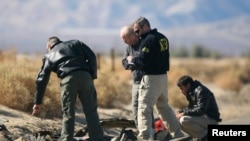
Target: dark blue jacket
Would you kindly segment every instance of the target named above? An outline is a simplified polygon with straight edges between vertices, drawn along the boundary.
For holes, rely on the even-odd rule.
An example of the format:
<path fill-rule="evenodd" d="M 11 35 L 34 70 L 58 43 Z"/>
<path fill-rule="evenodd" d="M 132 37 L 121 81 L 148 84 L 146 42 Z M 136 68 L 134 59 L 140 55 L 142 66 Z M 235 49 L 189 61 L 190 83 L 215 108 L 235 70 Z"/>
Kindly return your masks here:
<path fill-rule="evenodd" d="M 167 38 L 162 34 L 157 31 L 157 29 L 154 29 L 144 34 L 142 34 L 141 39 L 142 37 L 142 41 L 139 48 L 140 48 L 140 54 L 132 59 L 132 61 L 136 66 L 140 67 L 141 70 L 147 74 L 155 75 L 160 74 L 166 74 L 166 73 L 169 69 L 170 56 L 169 55 L 169 42 Z"/>

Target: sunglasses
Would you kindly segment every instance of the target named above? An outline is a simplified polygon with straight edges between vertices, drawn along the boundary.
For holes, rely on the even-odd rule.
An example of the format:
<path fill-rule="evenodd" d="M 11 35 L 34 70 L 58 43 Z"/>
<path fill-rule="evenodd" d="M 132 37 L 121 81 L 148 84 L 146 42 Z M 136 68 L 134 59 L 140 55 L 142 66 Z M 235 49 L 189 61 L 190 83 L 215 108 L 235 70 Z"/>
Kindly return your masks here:
<path fill-rule="evenodd" d="M 135 34 L 139 34 L 140 30 L 138 29 L 137 28 L 134 32 Z"/>

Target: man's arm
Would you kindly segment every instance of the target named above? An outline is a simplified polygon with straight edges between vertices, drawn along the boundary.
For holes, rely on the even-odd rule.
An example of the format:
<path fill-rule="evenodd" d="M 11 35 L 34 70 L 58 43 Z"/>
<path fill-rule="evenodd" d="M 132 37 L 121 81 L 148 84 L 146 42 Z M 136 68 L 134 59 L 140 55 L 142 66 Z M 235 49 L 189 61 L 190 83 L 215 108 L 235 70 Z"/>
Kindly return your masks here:
<path fill-rule="evenodd" d="M 85 44 L 82 42 L 80 42 L 82 47 L 84 51 L 84 55 L 86 60 L 86 62 L 89 67 L 91 75 L 93 79 L 97 79 L 97 61 L 95 53 Z"/>
<path fill-rule="evenodd" d="M 130 56 L 132 57 L 132 54 L 130 53 L 131 51 L 131 47 L 127 47 L 126 49 L 126 53 L 125 51 L 122 61 L 122 64 L 124 68 L 124 69 L 129 70 L 134 70 L 135 68 L 134 64 L 129 61 L 128 61 L 127 57 Z"/>
<path fill-rule="evenodd" d="M 185 108 L 184 110 L 184 114 L 187 115 L 196 116 L 200 116 L 206 113 L 206 112 L 208 108 L 209 102 L 211 99 L 210 95 L 206 93 L 208 92 L 206 91 L 205 91 L 199 88 L 199 89 L 194 90 L 196 91 L 195 93 L 197 100 L 195 104 L 195 106 Z"/>
<path fill-rule="evenodd" d="M 48 83 L 50 78 L 51 71 L 48 66 L 49 66 L 49 62 L 44 56 L 43 60 L 43 64 L 37 76 L 36 81 L 36 88 L 35 99 L 34 103 L 37 104 L 41 104 L 42 102 L 43 97 Z"/>
<path fill-rule="evenodd" d="M 150 64 L 154 55 L 155 55 L 154 49 L 155 45 L 153 43 L 155 42 L 153 37 L 150 36 L 150 37 L 145 38 L 143 42 L 142 41 L 139 48 L 140 52 L 138 56 L 133 56 L 130 61 L 135 64 L 138 68 L 143 68 L 150 67 Z"/>
<path fill-rule="evenodd" d="M 41 106 L 42 102 L 45 92 L 46 88 L 50 78 L 51 70 L 49 68 L 49 63 L 48 61 L 44 56 L 43 60 L 43 64 L 37 76 L 36 83 L 36 90 L 34 103 L 32 115 L 34 115 L 38 114 L 41 110 Z"/>

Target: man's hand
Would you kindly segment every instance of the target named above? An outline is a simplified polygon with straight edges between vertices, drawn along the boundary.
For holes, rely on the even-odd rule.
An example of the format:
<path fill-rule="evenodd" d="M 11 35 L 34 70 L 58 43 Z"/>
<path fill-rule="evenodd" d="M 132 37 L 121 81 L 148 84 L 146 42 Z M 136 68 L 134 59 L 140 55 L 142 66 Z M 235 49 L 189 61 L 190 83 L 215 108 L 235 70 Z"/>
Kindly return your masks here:
<path fill-rule="evenodd" d="M 179 120 L 184 114 L 179 112 L 176 113 L 176 118 Z"/>
<path fill-rule="evenodd" d="M 130 62 L 131 64 L 133 57 L 131 56 L 127 56 L 127 58 L 126 58 L 129 64 Z"/>
<path fill-rule="evenodd" d="M 34 103 L 32 115 L 34 115 L 38 114 L 41 110 L 41 105 L 35 104 Z"/>

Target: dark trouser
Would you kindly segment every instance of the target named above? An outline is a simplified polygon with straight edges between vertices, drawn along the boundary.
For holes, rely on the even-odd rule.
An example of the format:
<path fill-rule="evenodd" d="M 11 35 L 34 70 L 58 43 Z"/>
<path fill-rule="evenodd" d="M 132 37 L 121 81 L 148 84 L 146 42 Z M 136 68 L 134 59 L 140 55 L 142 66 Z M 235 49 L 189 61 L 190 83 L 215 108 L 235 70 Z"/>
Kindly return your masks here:
<path fill-rule="evenodd" d="M 83 111 L 85 115 L 87 123 L 89 134 L 90 140 L 92 140 L 97 141 L 102 140 L 103 135 L 103 131 L 100 125 L 99 117 L 97 111 L 97 97 L 95 87 L 92 79 L 89 73 L 84 71 L 77 71 L 71 73 L 67 76 L 62 79 L 61 82 L 61 102 L 63 115 L 62 128 L 61 137 L 62 141 L 72 141 L 73 139 L 74 132 L 75 118 L 75 110 L 76 98 L 78 97 L 83 107 Z"/>

